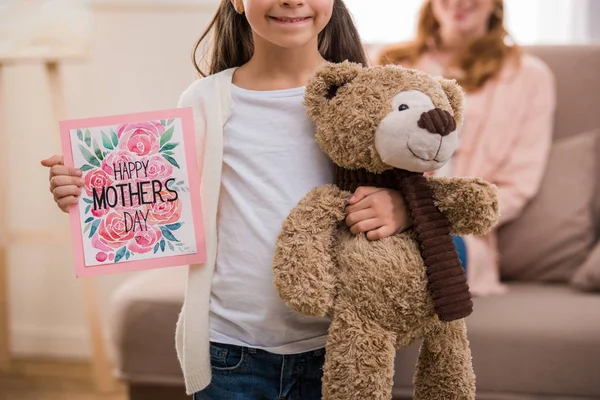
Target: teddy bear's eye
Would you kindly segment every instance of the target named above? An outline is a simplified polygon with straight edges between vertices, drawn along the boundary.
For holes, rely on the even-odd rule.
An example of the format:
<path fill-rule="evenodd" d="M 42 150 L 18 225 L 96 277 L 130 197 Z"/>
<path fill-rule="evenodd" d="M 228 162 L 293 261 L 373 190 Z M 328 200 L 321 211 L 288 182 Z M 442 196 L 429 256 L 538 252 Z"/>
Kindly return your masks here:
<path fill-rule="evenodd" d="M 404 104 L 401 104 L 398 109 L 399 111 L 403 111 L 409 109 L 408 105 Z"/>

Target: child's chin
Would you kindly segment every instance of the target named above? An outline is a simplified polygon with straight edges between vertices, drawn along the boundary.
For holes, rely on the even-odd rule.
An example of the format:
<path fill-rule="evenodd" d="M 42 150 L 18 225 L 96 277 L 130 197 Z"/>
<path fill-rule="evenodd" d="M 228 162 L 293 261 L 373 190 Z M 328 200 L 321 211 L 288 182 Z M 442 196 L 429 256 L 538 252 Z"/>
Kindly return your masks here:
<path fill-rule="evenodd" d="M 292 49 L 296 49 L 301 48 L 307 45 L 314 38 L 309 35 L 292 35 L 295 37 L 287 37 L 289 38 L 279 36 L 279 37 L 274 38 L 271 42 L 279 47 L 292 50 Z"/>

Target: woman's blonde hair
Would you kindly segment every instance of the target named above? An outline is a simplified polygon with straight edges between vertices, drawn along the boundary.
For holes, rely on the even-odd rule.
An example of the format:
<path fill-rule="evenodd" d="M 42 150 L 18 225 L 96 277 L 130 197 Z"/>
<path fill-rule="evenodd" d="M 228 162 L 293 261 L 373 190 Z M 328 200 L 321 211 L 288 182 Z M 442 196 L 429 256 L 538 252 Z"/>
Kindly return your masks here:
<path fill-rule="evenodd" d="M 498 76 L 505 62 L 509 59 L 519 60 L 520 50 L 517 45 L 506 43 L 510 37 L 504 25 L 504 0 L 495 0 L 494 9 L 489 19 L 487 33 L 469 45 L 465 52 L 454 60 L 449 67 L 458 68 L 461 72 L 461 76 L 451 77 L 457 79 L 458 83 L 468 92 L 477 91 L 489 80 Z M 416 39 L 412 42 L 395 45 L 385 49 L 378 60 L 378 64 L 400 64 L 404 63 L 415 64 L 424 52 L 431 48 L 432 43 L 439 43 L 439 30 L 440 26 L 433 13 L 431 0 L 426 0 L 421 9 L 419 17 Z"/>

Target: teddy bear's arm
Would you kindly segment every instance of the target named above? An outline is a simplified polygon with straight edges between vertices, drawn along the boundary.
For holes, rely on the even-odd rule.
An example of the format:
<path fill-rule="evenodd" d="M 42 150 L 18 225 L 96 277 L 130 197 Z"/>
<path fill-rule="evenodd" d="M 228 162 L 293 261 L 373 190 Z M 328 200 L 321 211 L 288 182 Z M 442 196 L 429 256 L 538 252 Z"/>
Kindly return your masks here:
<path fill-rule="evenodd" d="M 334 185 L 324 185 L 309 192 L 290 213 L 283 223 L 281 231 L 277 239 L 273 263 L 274 282 L 280 296 L 287 305 L 297 311 L 310 316 L 325 316 L 332 306 L 335 285 L 334 258 L 335 232 L 338 226 L 345 218 L 345 209 L 350 193 L 342 191 Z"/>
<path fill-rule="evenodd" d="M 432 190 L 436 205 L 446 216 L 452 224 L 452 235 L 475 235 L 480 236 L 489 233 L 498 221 L 499 215 L 498 200 L 495 186 L 477 178 L 463 178 L 427 177 L 428 181 Z"/>

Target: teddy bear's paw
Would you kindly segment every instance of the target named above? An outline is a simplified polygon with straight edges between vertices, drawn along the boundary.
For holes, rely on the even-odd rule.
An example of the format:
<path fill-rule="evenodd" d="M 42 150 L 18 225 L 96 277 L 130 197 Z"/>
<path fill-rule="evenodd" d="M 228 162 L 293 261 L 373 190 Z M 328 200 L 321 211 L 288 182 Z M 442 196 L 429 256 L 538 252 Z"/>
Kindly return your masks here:
<path fill-rule="evenodd" d="M 328 229 L 331 225 L 331 221 L 339 222 L 345 220 L 345 209 L 347 205 L 347 201 L 351 197 L 351 193 L 342 191 L 336 185 L 323 185 L 312 190 L 301 200 L 296 208 L 295 217 L 297 220 L 301 220 L 304 226 L 309 226 L 313 229 Z"/>
<path fill-rule="evenodd" d="M 455 235 L 472 235 L 481 236 L 487 234 L 497 225 L 499 217 L 499 207 L 496 186 L 478 178 L 463 178 L 429 177 L 428 181 L 434 196 L 436 206 L 448 218 L 452 226 L 451 233 Z"/>

